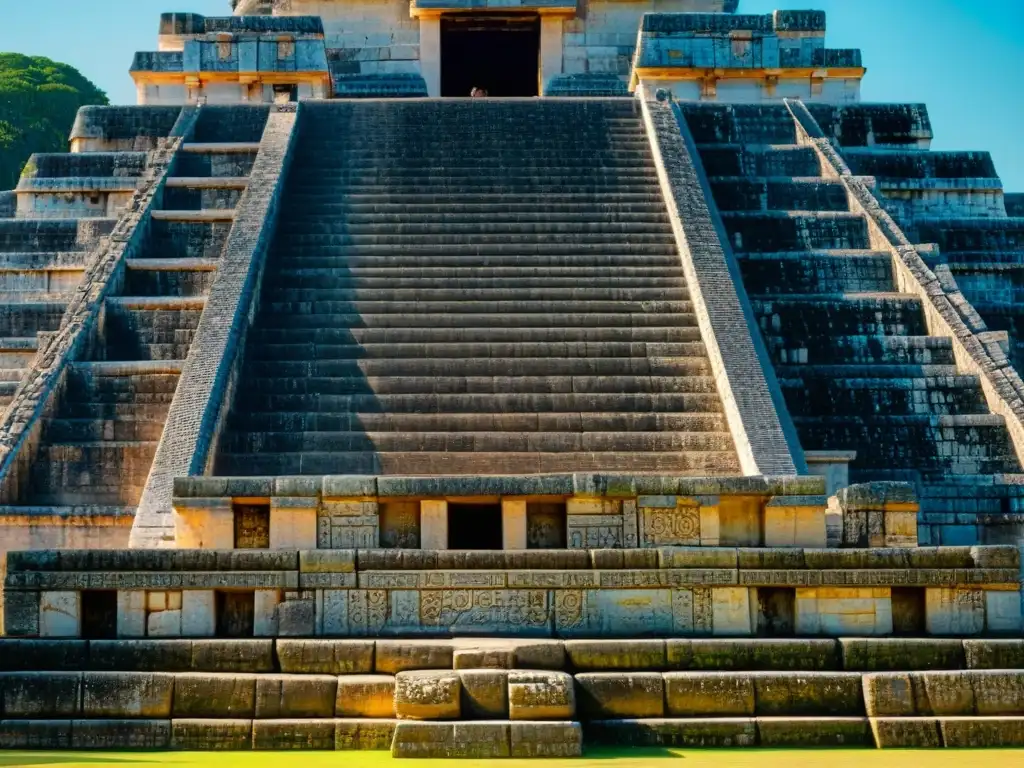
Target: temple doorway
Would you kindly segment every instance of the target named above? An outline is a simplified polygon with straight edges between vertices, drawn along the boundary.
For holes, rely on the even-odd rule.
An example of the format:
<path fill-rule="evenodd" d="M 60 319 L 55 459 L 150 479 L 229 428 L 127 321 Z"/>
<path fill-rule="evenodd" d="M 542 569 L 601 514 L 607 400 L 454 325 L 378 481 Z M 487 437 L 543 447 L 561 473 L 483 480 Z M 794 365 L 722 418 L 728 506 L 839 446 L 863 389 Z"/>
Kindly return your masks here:
<path fill-rule="evenodd" d="M 540 17 L 528 15 L 476 16 L 453 15 L 441 18 L 441 95 L 447 97 L 468 97 L 474 87 L 484 88 L 490 97 L 522 97 L 537 96 L 539 92 Z"/>

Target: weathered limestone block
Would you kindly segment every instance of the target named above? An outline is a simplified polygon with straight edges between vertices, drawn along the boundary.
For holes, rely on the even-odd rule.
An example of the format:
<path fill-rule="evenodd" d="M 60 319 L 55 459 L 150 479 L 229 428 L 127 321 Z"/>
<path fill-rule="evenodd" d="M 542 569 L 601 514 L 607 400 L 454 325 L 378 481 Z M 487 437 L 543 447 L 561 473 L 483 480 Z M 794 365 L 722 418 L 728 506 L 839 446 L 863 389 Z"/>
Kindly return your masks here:
<path fill-rule="evenodd" d="M 761 497 L 725 495 L 719 497 L 718 512 L 719 546 L 758 547 L 762 545 L 762 507 L 763 501 Z"/>
<path fill-rule="evenodd" d="M 427 641 L 407 640 L 405 641 L 378 641 L 376 645 L 375 672 L 394 675 L 399 672 L 407 670 L 440 669 L 453 669 L 453 650 L 451 644 L 443 641 Z"/>
<path fill-rule="evenodd" d="M 573 667 L 578 670 L 587 670 L 600 671 L 621 669 L 626 670 L 660 670 L 666 668 L 666 640 L 657 640 L 638 639 L 634 640 L 567 640 L 564 644 L 565 651 Z"/>
<path fill-rule="evenodd" d="M 503 499 L 501 503 L 502 511 L 502 534 L 503 550 L 527 550 L 527 504 L 526 500 L 510 499 Z"/>
<path fill-rule="evenodd" d="M 965 666 L 964 647 L 960 640 L 933 638 L 841 638 L 839 642 L 842 652 L 844 669 L 862 671 L 888 671 L 930 669 L 960 669 Z"/>
<path fill-rule="evenodd" d="M 938 748 L 942 746 L 942 738 L 936 718 L 905 717 L 892 718 L 884 717 L 870 717 L 870 723 L 876 747 L 881 748 Z"/>
<path fill-rule="evenodd" d="M 86 672 L 83 677 L 83 704 L 82 713 L 85 717 L 102 718 L 169 718 L 171 714 L 171 704 L 174 685 L 174 675 L 166 673 L 138 672 Z"/>
<path fill-rule="evenodd" d="M 279 639 L 276 643 L 276 649 L 281 671 L 290 674 L 311 674 L 315 673 L 341 675 L 369 673 L 373 671 L 374 649 L 374 641 L 358 640 L 311 640 Z"/>
<path fill-rule="evenodd" d="M 842 666 L 836 640 L 829 639 L 762 638 L 703 638 L 699 639 L 673 639 L 666 641 L 667 669 L 748 670 L 784 671 L 789 670 L 839 670 Z"/>
<path fill-rule="evenodd" d="M 181 636 L 182 610 L 162 610 L 157 612 L 152 612 L 147 616 L 146 635 L 153 637 L 167 637 L 171 638 Z"/>
<path fill-rule="evenodd" d="M 759 672 L 753 674 L 756 705 L 756 713 L 761 716 L 859 716 L 864 714 L 861 690 L 861 675 L 855 672 L 810 672 L 788 673 Z"/>
<path fill-rule="evenodd" d="M 448 515 L 447 502 L 438 500 L 421 500 L 420 505 L 420 530 L 421 548 L 425 550 L 446 550 L 448 546 Z"/>
<path fill-rule="evenodd" d="M 171 748 L 175 750 L 188 751 L 227 750 L 234 751 L 251 749 L 253 725 L 250 719 L 172 719 Z"/>
<path fill-rule="evenodd" d="M 216 621 L 215 594 L 213 590 L 184 590 L 182 596 L 181 633 L 183 637 L 213 637 L 216 632 Z"/>
<path fill-rule="evenodd" d="M 517 642 L 515 646 L 513 668 L 526 669 L 543 669 L 562 670 L 566 665 L 566 654 L 564 642 L 556 640 L 525 642 Z"/>
<path fill-rule="evenodd" d="M 967 669 L 1024 669 L 1024 639 L 964 639 L 963 644 Z"/>
<path fill-rule="evenodd" d="M 404 671 L 396 674 L 395 695 L 395 711 L 399 719 L 433 720 L 458 718 L 460 714 L 461 683 L 458 675 L 453 671 Z"/>
<path fill-rule="evenodd" d="M 954 748 L 965 748 L 1020 747 L 1024 746 L 1024 717 L 1003 717 L 939 717 L 939 725 L 944 746 Z"/>
<path fill-rule="evenodd" d="M 395 730 L 398 721 L 393 719 L 335 719 L 335 750 L 383 750 L 391 748 Z"/>
<path fill-rule="evenodd" d="M 756 721 L 752 718 L 714 718 L 710 719 L 661 719 L 592 721 L 586 724 L 585 731 L 588 743 L 621 746 L 693 747 L 723 747 L 754 746 L 757 742 Z"/>
<path fill-rule="evenodd" d="M 76 637 L 80 635 L 80 598 L 78 592 L 68 591 L 45 591 L 40 593 L 39 604 L 39 635 L 43 637 Z"/>
<path fill-rule="evenodd" d="M 598 672 L 577 674 L 575 678 L 580 713 L 591 719 L 603 719 L 663 717 L 664 713 L 664 683 L 661 673 L 651 672 Z"/>
<path fill-rule="evenodd" d="M 578 722 L 529 722 L 515 721 L 510 724 L 510 756 L 514 758 L 561 758 L 578 757 L 582 755 L 582 728 Z"/>
<path fill-rule="evenodd" d="M 171 719 L 120 720 L 116 719 L 105 719 L 101 720 L 72 720 L 71 737 L 71 749 L 118 751 L 128 749 L 169 749 L 171 742 Z"/>
<path fill-rule="evenodd" d="M 270 549 L 291 549 L 300 550 L 317 549 L 317 499 L 309 497 L 272 497 L 270 508 Z"/>
<path fill-rule="evenodd" d="M 254 720 L 252 724 L 252 748 L 258 750 L 334 750 L 336 739 L 336 721 L 332 719 L 303 719 Z"/>
<path fill-rule="evenodd" d="M 480 759 L 508 757 L 510 752 L 509 722 L 490 722 L 418 723 L 399 721 L 396 727 L 392 750 L 392 757 L 447 758 L 476 758 Z"/>
<path fill-rule="evenodd" d="M 878 717 L 907 716 L 968 715 L 976 712 L 975 693 L 969 673 L 958 671 L 934 671 L 936 672 L 880 673 L 865 675 L 863 680 L 865 704 L 869 715 Z"/>
<path fill-rule="evenodd" d="M 192 669 L 196 671 L 227 672 L 274 672 L 274 641 L 268 640 L 219 639 L 217 640 L 192 640 Z"/>
<path fill-rule="evenodd" d="M 355 718 L 395 718 L 395 692 L 396 684 L 395 677 L 390 675 L 356 674 L 358 675 L 342 675 L 337 678 L 337 693 L 334 707 L 336 717 Z"/>
<path fill-rule="evenodd" d="M 0 749 L 42 749 L 46 750 L 69 749 L 71 744 L 72 720 L 0 720 Z"/>
<path fill-rule="evenodd" d="M 1021 595 L 1019 590 L 998 590 L 988 589 L 984 591 L 985 609 L 985 624 L 988 632 L 1000 634 L 1020 634 L 1024 629 L 1024 621 L 1021 608 Z"/>
<path fill-rule="evenodd" d="M 6 589 L 4 593 L 3 618 L 5 635 L 9 637 L 35 637 L 40 635 L 40 593 L 33 591 L 25 591 Z"/>
<path fill-rule="evenodd" d="M 172 710 L 174 718 L 195 718 L 200 717 L 229 719 L 252 718 L 255 710 L 256 675 L 242 674 L 183 673 L 176 675 Z"/>
<path fill-rule="evenodd" d="M 132 640 L 89 640 L 88 651 L 88 663 L 83 662 L 83 666 L 99 671 L 105 670 L 112 671 L 145 672 L 149 671 L 172 672 L 192 670 L 193 648 L 193 641 L 180 639 L 158 640 L 136 639 Z"/>
<path fill-rule="evenodd" d="M 253 634 L 257 637 L 276 637 L 279 632 L 278 614 L 277 609 L 283 598 L 282 590 L 254 590 L 254 611 Z"/>
<path fill-rule="evenodd" d="M 479 648 L 457 649 L 453 651 L 453 668 L 457 670 L 464 669 L 512 669 L 515 665 L 515 654 L 514 649 L 510 648 Z"/>
<path fill-rule="evenodd" d="M 906 717 L 914 716 L 917 712 L 913 688 L 909 673 L 887 673 L 885 674 L 868 674 L 863 677 L 864 700 L 867 714 L 872 717 L 887 717 L 891 716 Z"/>
<path fill-rule="evenodd" d="M 730 717 L 753 716 L 755 711 L 754 681 L 750 675 L 721 672 L 669 672 L 664 674 L 665 697 L 668 714 L 673 717 Z"/>
<path fill-rule="evenodd" d="M 4 637 L 0 659 L 0 672 L 30 670 L 72 671 L 83 669 L 88 665 L 89 647 L 88 641 L 80 640 L 18 639 Z"/>
<path fill-rule="evenodd" d="M 763 543 L 765 547 L 825 547 L 827 543 L 825 517 L 827 498 L 823 496 L 819 497 L 798 496 L 788 497 L 783 496 L 772 498 L 765 503 L 764 512 L 764 538 Z"/>
<path fill-rule="evenodd" d="M 576 706 L 574 685 L 572 676 L 564 672 L 548 671 L 524 671 L 514 670 L 509 672 L 509 714 L 511 720 L 571 720 L 575 717 Z"/>
<path fill-rule="evenodd" d="M 46 719 L 51 718 L 74 717 L 80 714 L 82 673 L 16 672 L 4 674 L 0 683 L 3 699 L 3 705 L 0 709 L 5 717 Z"/>
<path fill-rule="evenodd" d="M 934 635 L 949 635 L 966 636 L 982 634 L 985 627 L 985 606 L 984 591 L 980 589 L 946 588 L 927 588 L 925 600 L 926 628 L 928 633 Z"/>
<path fill-rule="evenodd" d="M 812 588 L 797 588 L 795 602 L 795 621 L 797 635 L 814 635 L 818 634 L 836 636 L 845 634 L 862 635 L 892 635 L 893 627 L 890 588 L 851 588 L 847 587 L 835 588 L 816 587 Z"/>
<path fill-rule="evenodd" d="M 232 549 L 235 544 L 235 527 L 231 498 L 194 498 L 177 502 L 174 509 L 175 536 L 177 544 L 180 548 L 221 550 Z"/>
<path fill-rule="evenodd" d="M 458 673 L 461 683 L 461 712 L 464 719 L 507 719 L 509 711 L 508 696 L 508 671 L 496 669 L 460 669 Z"/>
<path fill-rule="evenodd" d="M 974 691 L 975 713 L 980 716 L 1024 715 L 1024 670 L 979 670 L 966 673 Z"/>
<path fill-rule="evenodd" d="M 742 587 L 716 587 L 711 589 L 713 620 L 713 633 L 718 636 L 741 635 L 752 635 L 753 628 L 750 607 L 750 589 Z"/>
<path fill-rule="evenodd" d="M 144 590 L 119 590 L 117 596 L 118 604 L 117 631 L 118 637 L 128 638 L 135 637 L 144 637 L 147 633 L 147 621 L 146 606 L 147 596 Z M 180 633 L 180 613 L 179 615 L 179 635 Z"/>
<path fill-rule="evenodd" d="M 873 741 L 867 718 L 861 717 L 819 717 L 794 719 L 789 717 L 760 717 L 756 718 L 760 746 L 769 747 L 812 748 L 816 747 L 839 746 L 843 747 L 872 745 Z"/>
<path fill-rule="evenodd" d="M 255 717 L 259 719 L 329 718 L 334 715 L 336 693 L 338 685 L 338 677 L 323 675 L 259 675 L 256 682 L 255 697 Z"/>
<path fill-rule="evenodd" d="M 299 599 L 297 600 L 287 600 L 277 606 L 278 624 L 278 632 L 281 637 L 301 637 L 313 635 L 315 626 L 315 604 L 313 600 Z"/>
<path fill-rule="evenodd" d="M 700 546 L 702 540 L 700 505 L 695 499 L 679 499 L 670 497 L 639 497 L 638 502 L 639 539 L 641 547 L 684 546 Z"/>

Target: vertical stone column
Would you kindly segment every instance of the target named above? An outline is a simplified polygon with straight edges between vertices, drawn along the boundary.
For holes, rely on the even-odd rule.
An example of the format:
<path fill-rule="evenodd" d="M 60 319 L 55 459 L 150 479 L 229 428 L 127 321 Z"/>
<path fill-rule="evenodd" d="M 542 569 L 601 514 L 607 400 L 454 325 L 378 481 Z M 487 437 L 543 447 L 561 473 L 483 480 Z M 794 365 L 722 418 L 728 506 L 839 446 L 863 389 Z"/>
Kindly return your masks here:
<path fill-rule="evenodd" d="M 421 500 L 420 505 L 421 517 L 421 549 L 430 550 L 448 550 L 448 506 L 446 501 L 440 500 Z"/>
<path fill-rule="evenodd" d="M 428 96 L 433 97 L 439 97 L 441 88 L 441 58 L 440 17 L 431 18 L 420 17 L 420 58 L 421 72 L 426 84 Z"/>
<path fill-rule="evenodd" d="M 548 83 L 553 77 L 562 74 L 563 68 L 563 19 L 556 16 L 542 16 L 540 23 L 540 80 L 538 93 L 543 96 Z"/>
<path fill-rule="evenodd" d="M 503 549 L 508 550 L 523 550 L 527 548 L 527 536 L 526 501 L 513 499 L 506 500 L 502 499 L 502 515 Z"/>

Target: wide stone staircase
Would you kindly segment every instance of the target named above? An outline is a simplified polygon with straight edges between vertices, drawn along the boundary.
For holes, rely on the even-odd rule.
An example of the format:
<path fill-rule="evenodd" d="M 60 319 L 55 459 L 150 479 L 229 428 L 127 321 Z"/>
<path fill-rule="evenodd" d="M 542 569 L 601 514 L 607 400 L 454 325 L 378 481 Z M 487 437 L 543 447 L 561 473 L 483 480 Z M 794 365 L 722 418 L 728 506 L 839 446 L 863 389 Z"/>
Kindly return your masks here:
<path fill-rule="evenodd" d="M 123 282 L 106 300 L 101 327 L 85 359 L 71 364 L 64 389 L 51 416 L 44 420 L 40 444 L 21 503 L 36 508 L 113 506 L 131 513 L 138 502 L 163 430 L 164 423 L 232 222 L 235 208 L 259 148 L 258 138 L 268 110 L 254 109 L 250 121 L 238 120 L 230 135 L 241 140 L 224 144 L 218 111 L 203 114 L 175 160 L 143 247 L 126 261 Z"/>
<path fill-rule="evenodd" d="M 255 326 L 249 336 L 242 382 L 216 464 L 217 474 L 495 474 L 593 470 L 666 471 L 694 475 L 735 474 L 739 467 L 697 325 L 636 103 L 608 98 L 540 101 L 306 103 Z"/>
<path fill-rule="evenodd" d="M 866 221 L 850 210 L 842 184 L 824 179 L 814 149 L 797 145 L 794 121 L 785 106 L 682 106 L 695 139 L 719 209 L 804 448 L 810 450 L 856 450 L 850 479 L 964 482 L 971 487 L 996 474 L 1020 472 L 1003 418 L 988 411 L 978 377 L 958 373 L 949 339 L 928 335 L 921 300 L 896 290 L 890 254 L 871 250 Z"/>

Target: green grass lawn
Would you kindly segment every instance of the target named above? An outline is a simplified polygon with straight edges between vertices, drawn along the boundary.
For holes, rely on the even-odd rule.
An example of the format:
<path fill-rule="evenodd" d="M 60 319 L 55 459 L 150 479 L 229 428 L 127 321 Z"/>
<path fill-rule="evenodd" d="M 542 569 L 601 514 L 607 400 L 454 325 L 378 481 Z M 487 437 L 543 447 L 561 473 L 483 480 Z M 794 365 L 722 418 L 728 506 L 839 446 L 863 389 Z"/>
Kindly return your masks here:
<path fill-rule="evenodd" d="M 720 750 L 656 749 L 621 749 L 617 750 L 590 750 L 585 757 L 571 760 L 490 760 L 498 768 L 640 768 L 650 766 L 690 768 L 909 768 L 1018 768 L 1024 765 L 1024 750 L 770 750 L 748 749 Z M 472 760 L 395 760 L 386 752 L 123 752 L 117 753 L 0 751 L 0 766 L 58 766 L 62 768 L 94 768 L 99 765 L 111 765 L 120 768 L 235 768 L 381 768 L 385 766 L 392 768 L 466 768 L 480 762 Z"/>

